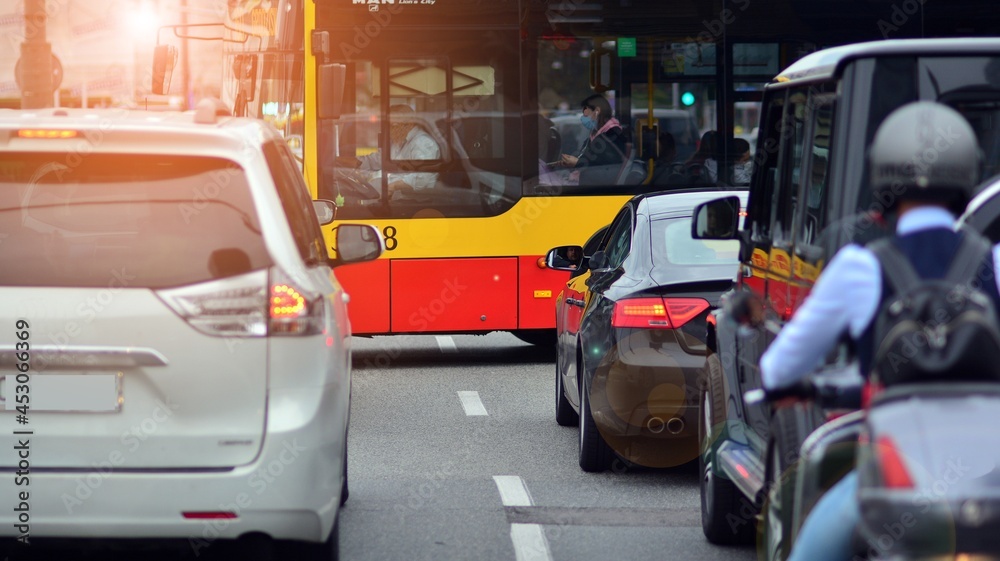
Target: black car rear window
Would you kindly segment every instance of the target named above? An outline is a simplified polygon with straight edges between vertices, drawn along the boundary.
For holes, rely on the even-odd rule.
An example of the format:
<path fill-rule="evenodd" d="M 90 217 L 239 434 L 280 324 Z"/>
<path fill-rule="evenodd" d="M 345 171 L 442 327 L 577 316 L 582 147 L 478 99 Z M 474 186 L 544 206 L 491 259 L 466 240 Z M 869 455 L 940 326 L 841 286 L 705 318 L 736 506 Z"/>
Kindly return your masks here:
<path fill-rule="evenodd" d="M 0 285 L 102 287 L 127 278 L 130 287 L 166 288 L 220 278 L 267 267 L 272 263 L 267 254 L 243 169 L 231 161 L 207 157 L 148 155 L 0 152 L 0 260 Z"/>
<path fill-rule="evenodd" d="M 651 234 L 653 258 L 653 263 L 670 263 L 676 265 L 730 265 L 734 266 L 738 265 L 739 242 L 735 240 L 694 240 L 691 235 L 691 218 L 683 218 L 660 219 L 651 221 Z"/>

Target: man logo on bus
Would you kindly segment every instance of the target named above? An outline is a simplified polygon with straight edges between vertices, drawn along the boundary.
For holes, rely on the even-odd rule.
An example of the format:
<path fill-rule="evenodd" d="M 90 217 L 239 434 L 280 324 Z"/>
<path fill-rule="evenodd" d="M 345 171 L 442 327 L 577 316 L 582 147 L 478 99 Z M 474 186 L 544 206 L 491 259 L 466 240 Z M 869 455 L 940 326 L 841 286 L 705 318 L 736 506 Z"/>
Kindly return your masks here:
<path fill-rule="evenodd" d="M 370 12 L 378 12 L 380 4 L 395 4 L 396 0 L 353 0 L 353 4 L 367 4 Z"/>

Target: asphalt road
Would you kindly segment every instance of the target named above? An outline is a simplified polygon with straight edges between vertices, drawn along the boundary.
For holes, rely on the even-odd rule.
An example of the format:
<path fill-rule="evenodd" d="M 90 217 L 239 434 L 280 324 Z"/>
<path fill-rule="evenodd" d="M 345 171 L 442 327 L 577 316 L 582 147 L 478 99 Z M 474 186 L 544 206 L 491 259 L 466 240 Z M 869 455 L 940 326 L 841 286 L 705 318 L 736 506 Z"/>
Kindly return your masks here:
<path fill-rule="evenodd" d="M 403 336 L 354 339 L 354 386 L 349 450 L 350 500 L 341 512 L 341 557 L 345 560 L 607 560 L 756 560 L 755 548 L 723 548 L 708 544 L 701 531 L 697 469 L 692 465 L 664 470 L 628 469 L 623 466 L 602 474 L 584 474 L 577 465 L 577 429 L 557 426 L 554 419 L 554 351 L 526 345 L 505 332 L 483 336 Z"/>
<path fill-rule="evenodd" d="M 631 561 L 756 560 L 754 547 L 728 548 L 709 545 L 702 534 L 697 469 L 692 465 L 663 470 L 629 469 L 620 465 L 604 474 L 585 474 L 577 464 L 577 428 L 558 427 L 554 418 L 554 350 L 529 346 L 504 332 L 481 336 L 408 336 L 355 338 L 352 409 L 349 449 L 350 499 L 339 516 L 342 561 L 577 561 L 619 559 Z M 170 550 L 156 544 L 130 544 L 123 550 L 87 544 L 87 549 L 62 545 L 55 549 L 33 546 L 23 558 L 36 561 L 95 560 L 153 561 L 185 559 L 246 561 L 262 557 L 258 543 L 217 542 L 197 556 L 183 543 Z"/>

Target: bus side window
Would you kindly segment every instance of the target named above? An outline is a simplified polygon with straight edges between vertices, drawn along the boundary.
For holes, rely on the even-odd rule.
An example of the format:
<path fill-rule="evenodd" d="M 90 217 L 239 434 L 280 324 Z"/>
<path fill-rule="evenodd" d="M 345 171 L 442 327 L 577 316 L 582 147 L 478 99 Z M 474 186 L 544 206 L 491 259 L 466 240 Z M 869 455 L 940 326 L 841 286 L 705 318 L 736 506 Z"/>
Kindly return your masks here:
<path fill-rule="evenodd" d="M 784 112 L 785 101 L 783 96 L 770 103 L 764 116 L 766 120 L 763 124 L 766 135 L 763 140 L 763 145 L 756 155 L 754 176 L 751 186 L 749 221 L 747 225 L 753 240 L 768 243 L 771 231 L 771 223 L 777 196 L 777 175 L 778 153 L 780 147 L 782 116 Z"/>
<path fill-rule="evenodd" d="M 810 104 L 813 108 L 811 118 L 812 131 L 811 140 L 807 148 L 808 168 L 808 175 L 803 183 L 803 193 L 804 205 L 802 215 L 802 222 L 796 242 L 797 246 L 816 245 L 822 231 L 826 225 L 828 198 L 827 188 L 829 177 L 828 172 L 833 113 L 833 98 L 813 99 Z"/>
<path fill-rule="evenodd" d="M 793 90 L 789 96 L 789 103 L 784 114 L 782 127 L 778 177 L 772 225 L 772 238 L 776 245 L 790 246 L 792 242 L 792 233 L 798 211 L 797 203 L 804 159 L 806 102 L 807 94 L 802 91 Z"/>

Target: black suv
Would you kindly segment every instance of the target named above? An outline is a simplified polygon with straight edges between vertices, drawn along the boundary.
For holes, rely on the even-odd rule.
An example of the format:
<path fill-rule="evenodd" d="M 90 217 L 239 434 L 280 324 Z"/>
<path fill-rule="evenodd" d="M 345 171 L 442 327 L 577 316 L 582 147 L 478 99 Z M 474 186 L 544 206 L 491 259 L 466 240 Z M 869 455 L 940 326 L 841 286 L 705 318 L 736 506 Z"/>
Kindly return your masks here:
<path fill-rule="evenodd" d="M 701 467 L 702 520 L 705 536 L 714 543 L 732 543 L 752 540 L 758 515 L 770 495 L 762 520 L 768 558 L 783 558 L 791 543 L 790 533 L 806 512 L 800 492 L 793 521 L 791 505 L 775 499 L 770 483 L 798 462 L 801 442 L 825 418 L 806 406 L 773 417 L 770 404 L 744 399 L 746 392 L 761 388 L 759 360 L 782 326 L 802 302 L 826 261 L 844 244 L 870 241 L 892 230 L 894 224 L 883 221 L 883 207 L 868 187 L 867 150 L 878 126 L 891 111 L 913 100 L 931 100 L 948 104 L 964 115 L 976 130 L 986 161 L 983 178 L 1000 173 L 1000 130 L 990 125 L 1000 114 L 1000 39 L 924 40 L 865 42 L 819 51 L 794 63 L 765 88 L 761 123 L 745 227 L 735 235 L 741 240 L 741 263 L 736 286 L 710 320 L 699 437 L 702 443 Z M 729 217 L 736 202 L 719 198 L 696 209 L 702 229 L 695 237 L 720 238 L 735 230 L 737 224 L 708 226 L 714 209 Z M 824 368 L 849 369 L 852 358 L 845 344 L 828 358 Z"/>

